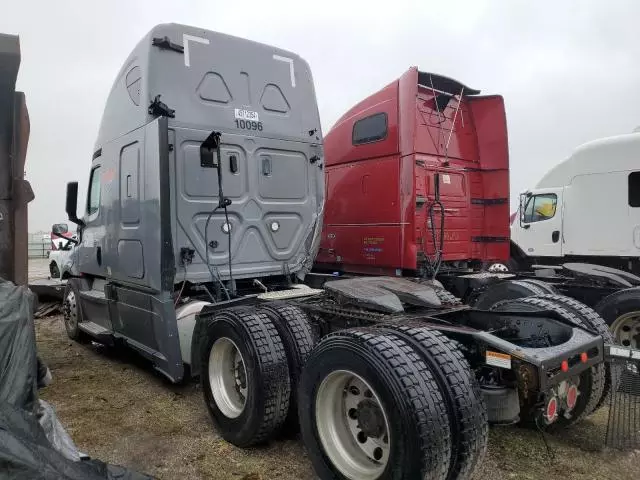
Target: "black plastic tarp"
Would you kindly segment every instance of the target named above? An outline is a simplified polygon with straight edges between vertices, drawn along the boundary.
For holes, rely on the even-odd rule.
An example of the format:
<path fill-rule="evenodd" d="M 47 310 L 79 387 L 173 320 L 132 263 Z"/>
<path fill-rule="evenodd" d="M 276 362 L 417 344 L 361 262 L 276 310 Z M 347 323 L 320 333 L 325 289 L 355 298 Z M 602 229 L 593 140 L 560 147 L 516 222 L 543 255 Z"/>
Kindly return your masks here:
<path fill-rule="evenodd" d="M 34 413 L 37 406 L 37 361 L 35 337 L 35 331 L 32 314 L 35 300 L 33 294 L 26 288 L 0 279 L 0 402 L 15 406 Z"/>
<path fill-rule="evenodd" d="M 0 479 L 7 479 L 116 480 L 148 480 L 152 477 L 97 460 L 90 459 L 78 451 L 73 442 L 58 420 L 52 407 L 38 398 L 38 384 L 48 372 L 37 356 L 33 318 L 34 296 L 26 287 L 18 286 L 0 279 Z"/>

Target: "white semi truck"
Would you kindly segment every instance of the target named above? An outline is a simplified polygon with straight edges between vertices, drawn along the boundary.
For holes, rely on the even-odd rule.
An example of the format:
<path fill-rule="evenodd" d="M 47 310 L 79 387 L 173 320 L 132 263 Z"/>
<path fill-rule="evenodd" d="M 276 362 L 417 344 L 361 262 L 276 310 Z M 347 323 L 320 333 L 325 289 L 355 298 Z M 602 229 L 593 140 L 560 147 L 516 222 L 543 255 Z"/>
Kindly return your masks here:
<path fill-rule="evenodd" d="M 640 132 L 626 134 L 592 141 L 577 148 L 571 156 L 549 171 L 534 188 L 521 194 L 519 210 L 511 219 L 512 266 L 522 269 L 535 263 L 552 264 L 571 262 L 585 262 L 617 268 L 638 274 L 640 269 Z"/>

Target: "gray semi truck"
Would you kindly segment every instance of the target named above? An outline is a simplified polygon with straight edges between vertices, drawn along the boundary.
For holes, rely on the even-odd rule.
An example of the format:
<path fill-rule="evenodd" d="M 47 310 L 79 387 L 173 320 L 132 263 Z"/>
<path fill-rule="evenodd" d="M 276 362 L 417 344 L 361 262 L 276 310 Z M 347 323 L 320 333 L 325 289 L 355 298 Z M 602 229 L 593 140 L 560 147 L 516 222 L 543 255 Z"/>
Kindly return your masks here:
<path fill-rule="evenodd" d="M 321 129 L 309 65 L 296 55 L 264 45 L 198 29 L 174 25 L 157 26 L 135 48 L 118 74 L 108 98 L 93 153 L 86 203 L 82 220 L 76 218 L 76 187 L 73 183 L 68 200 L 70 220 L 80 224 L 81 238 L 75 252 L 82 277 L 70 281 L 68 305 L 82 304 L 82 323 L 74 306 L 66 326 L 73 337 L 86 333 L 108 340 L 119 337 L 153 360 L 155 367 L 175 382 L 184 378 L 184 364 L 191 364 L 188 348 L 197 308 L 291 282 L 291 275 L 302 277 L 310 269 L 316 253 L 323 206 L 323 183 Z M 180 342 L 188 347 L 181 354 Z M 181 297 L 173 297 L 177 288 Z"/>
<path fill-rule="evenodd" d="M 376 479 L 469 479 L 486 451 L 488 423 L 526 422 L 545 427 L 565 427 L 587 416 L 603 403 L 610 381 L 604 362 L 607 349 L 601 318 L 583 305 L 524 281 L 531 298 L 519 299 L 507 292 L 484 310 L 469 308 L 435 282 L 383 277 L 330 278 L 309 273 L 318 248 L 324 201 L 322 133 L 310 67 L 294 53 L 250 41 L 183 25 L 158 25 L 137 45 L 118 74 L 108 98 L 91 162 L 86 205 L 77 213 L 78 183 L 67 185 L 67 214 L 79 226 L 75 262 L 81 275 L 68 279 L 64 301 L 65 327 L 71 339 L 125 344 L 141 353 L 173 383 L 199 377 L 212 420 L 223 437 L 241 447 L 263 442 L 286 430 L 300 429 L 313 466 L 321 478 Z"/>

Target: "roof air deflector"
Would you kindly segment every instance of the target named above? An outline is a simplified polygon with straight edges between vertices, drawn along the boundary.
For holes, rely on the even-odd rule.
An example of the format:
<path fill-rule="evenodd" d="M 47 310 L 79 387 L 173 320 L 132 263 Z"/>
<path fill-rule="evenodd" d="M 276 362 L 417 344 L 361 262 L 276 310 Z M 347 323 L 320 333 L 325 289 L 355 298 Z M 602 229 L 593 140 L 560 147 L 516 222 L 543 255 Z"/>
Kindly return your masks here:
<path fill-rule="evenodd" d="M 432 88 L 438 91 L 454 95 L 459 95 L 462 89 L 464 95 L 476 95 L 480 94 L 480 90 L 470 88 L 456 80 L 440 75 L 433 73 L 418 71 L 418 84 L 428 88 Z"/>

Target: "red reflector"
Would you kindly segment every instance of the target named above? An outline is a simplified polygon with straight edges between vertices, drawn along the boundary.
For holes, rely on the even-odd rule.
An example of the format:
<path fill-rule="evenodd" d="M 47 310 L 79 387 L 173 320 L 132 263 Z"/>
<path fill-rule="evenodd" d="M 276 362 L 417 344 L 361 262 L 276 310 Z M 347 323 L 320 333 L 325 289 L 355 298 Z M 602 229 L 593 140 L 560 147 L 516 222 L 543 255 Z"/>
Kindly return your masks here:
<path fill-rule="evenodd" d="M 582 352 L 584 353 L 581 353 L 580 358 L 582 363 L 587 363 L 588 359 L 588 356 L 586 352 Z"/>
<path fill-rule="evenodd" d="M 547 421 L 552 422 L 556 419 L 557 415 L 557 399 L 553 396 L 549 401 L 547 405 L 546 412 Z"/>
<path fill-rule="evenodd" d="M 564 372 L 568 372 L 569 368 L 569 365 L 567 360 L 563 360 L 561 364 L 561 370 Z"/>

